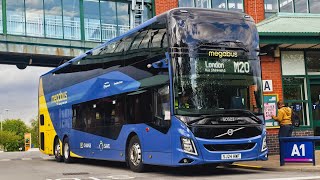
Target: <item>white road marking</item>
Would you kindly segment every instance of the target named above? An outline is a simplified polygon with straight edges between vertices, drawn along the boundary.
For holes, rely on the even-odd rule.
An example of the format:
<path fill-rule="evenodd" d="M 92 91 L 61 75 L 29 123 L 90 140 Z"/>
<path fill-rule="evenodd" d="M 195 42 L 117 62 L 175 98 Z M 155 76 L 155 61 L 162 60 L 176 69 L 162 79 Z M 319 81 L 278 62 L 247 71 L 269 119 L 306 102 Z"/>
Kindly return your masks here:
<path fill-rule="evenodd" d="M 11 161 L 11 159 L 1 159 L 0 161 Z"/>
<path fill-rule="evenodd" d="M 97 178 L 93 177 L 89 177 L 89 179 L 95 180 L 108 179 L 123 180 L 128 179 L 132 179 L 136 178 L 131 176 L 125 175 L 114 175 L 110 176 L 100 177 Z"/>
<path fill-rule="evenodd" d="M 312 176 L 308 177 L 296 177 L 282 178 L 276 178 L 262 179 L 254 179 L 257 180 L 307 180 L 320 179 L 320 176 Z"/>
<path fill-rule="evenodd" d="M 32 160 L 32 158 L 21 158 L 21 160 Z"/>
<path fill-rule="evenodd" d="M 47 160 L 53 159 L 54 158 L 47 156 L 49 157 L 41 157 L 42 159 Z"/>

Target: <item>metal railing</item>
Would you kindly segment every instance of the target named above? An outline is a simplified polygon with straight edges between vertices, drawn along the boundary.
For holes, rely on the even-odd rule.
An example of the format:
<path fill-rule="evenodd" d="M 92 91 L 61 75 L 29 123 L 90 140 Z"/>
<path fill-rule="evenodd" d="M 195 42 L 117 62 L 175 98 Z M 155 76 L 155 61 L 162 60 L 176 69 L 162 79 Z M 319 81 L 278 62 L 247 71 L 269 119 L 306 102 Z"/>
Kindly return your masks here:
<path fill-rule="evenodd" d="M 80 19 L 78 18 L 64 17 L 63 21 L 61 16 L 46 16 L 46 18 L 41 17 L 36 15 L 32 16 L 33 15 L 28 16 L 26 20 L 23 15 L 12 14 L 14 13 L 8 13 L 7 20 L 7 32 L 8 34 L 28 36 L 55 38 L 64 39 L 81 40 L 81 34 Z M 100 20 L 96 19 L 84 19 L 86 20 L 84 29 L 85 41 L 107 41 L 113 38 L 126 32 L 130 29 L 129 25 L 108 24 L 102 23 L 100 26 Z M 2 19 L 0 19 L 1 24 L 0 27 L 1 28 L 0 33 L 2 33 Z"/>

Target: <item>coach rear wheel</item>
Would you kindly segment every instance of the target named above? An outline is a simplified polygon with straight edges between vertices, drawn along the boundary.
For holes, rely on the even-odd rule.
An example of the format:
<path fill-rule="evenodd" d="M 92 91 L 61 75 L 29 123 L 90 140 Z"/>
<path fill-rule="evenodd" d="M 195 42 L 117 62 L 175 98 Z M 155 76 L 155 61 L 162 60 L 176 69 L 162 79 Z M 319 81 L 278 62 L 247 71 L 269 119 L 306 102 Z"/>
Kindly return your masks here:
<path fill-rule="evenodd" d="M 63 156 L 61 156 L 61 149 L 60 144 L 58 139 L 56 139 L 54 145 L 54 150 L 55 160 L 58 162 L 62 162 L 63 160 Z"/>
<path fill-rule="evenodd" d="M 135 172 L 143 172 L 144 168 L 145 168 L 143 163 L 142 160 L 142 151 L 141 147 L 140 142 L 137 136 L 133 136 L 135 137 L 132 137 L 129 144 L 127 152 L 127 157 L 128 163 L 130 167 L 131 170 Z"/>

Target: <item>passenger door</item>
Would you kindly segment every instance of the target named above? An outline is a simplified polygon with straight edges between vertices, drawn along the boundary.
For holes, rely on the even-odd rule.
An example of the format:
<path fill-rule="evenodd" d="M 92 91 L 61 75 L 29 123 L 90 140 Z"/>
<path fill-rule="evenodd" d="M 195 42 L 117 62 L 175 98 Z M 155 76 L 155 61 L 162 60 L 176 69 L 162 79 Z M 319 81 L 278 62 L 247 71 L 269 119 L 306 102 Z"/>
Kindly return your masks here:
<path fill-rule="evenodd" d="M 171 134 L 169 130 L 171 125 L 170 112 L 170 102 L 169 87 L 170 86 L 166 85 L 158 88 L 155 88 L 152 94 L 153 96 L 153 117 L 150 122 L 147 122 L 147 126 L 143 136 L 144 142 L 144 151 L 148 154 L 146 154 L 150 162 L 154 161 L 158 163 L 169 164 L 171 163 Z"/>

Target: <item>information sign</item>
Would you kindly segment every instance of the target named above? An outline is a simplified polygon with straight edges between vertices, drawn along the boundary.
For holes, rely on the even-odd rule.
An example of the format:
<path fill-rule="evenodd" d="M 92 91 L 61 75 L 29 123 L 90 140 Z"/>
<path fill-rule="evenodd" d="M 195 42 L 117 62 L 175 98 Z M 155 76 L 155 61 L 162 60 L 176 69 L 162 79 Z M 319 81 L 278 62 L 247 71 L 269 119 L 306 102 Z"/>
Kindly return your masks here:
<path fill-rule="evenodd" d="M 271 116 L 273 115 L 277 115 L 277 107 L 278 95 L 276 94 L 268 94 L 263 96 L 264 102 L 264 117 L 266 122 L 266 126 L 269 127 L 278 127 L 279 125 L 277 121 L 273 120 Z"/>
<path fill-rule="evenodd" d="M 313 162 L 314 156 L 313 150 L 314 152 L 313 142 L 309 141 L 310 142 L 286 142 L 283 147 L 284 147 L 284 161 L 287 162 Z"/>

